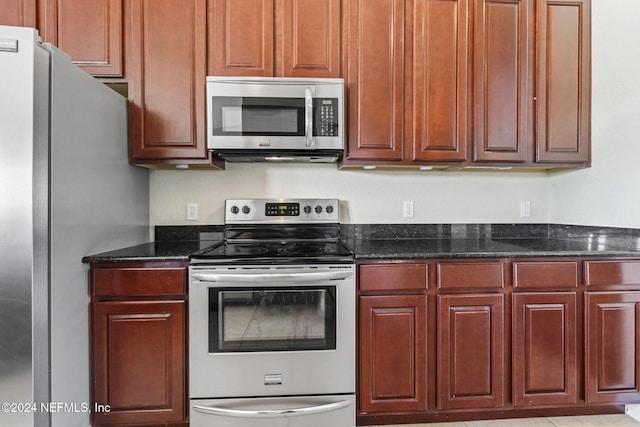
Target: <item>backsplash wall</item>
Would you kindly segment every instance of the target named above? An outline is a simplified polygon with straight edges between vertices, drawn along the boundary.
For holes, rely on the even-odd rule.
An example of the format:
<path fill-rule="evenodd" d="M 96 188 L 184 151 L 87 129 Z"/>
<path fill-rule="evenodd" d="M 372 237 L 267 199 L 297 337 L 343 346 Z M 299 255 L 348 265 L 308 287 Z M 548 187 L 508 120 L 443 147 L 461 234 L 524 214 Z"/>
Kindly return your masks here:
<path fill-rule="evenodd" d="M 484 223 L 547 222 L 547 174 L 538 172 L 528 173 L 498 172 L 442 172 L 337 170 L 336 165 L 282 164 L 227 164 L 226 171 L 152 171 L 150 181 L 151 225 L 222 224 L 224 220 L 224 200 L 230 198 L 281 198 L 299 197 L 338 198 L 343 201 L 341 211 L 343 223 Z M 186 202 L 198 202 L 199 221 L 186 221 Z M 403 218 L 403 201 L 414 201 L 414 218 Z M 520 218 L 520 201 L 529 201 L 531 205 L 531 218 Z"/>

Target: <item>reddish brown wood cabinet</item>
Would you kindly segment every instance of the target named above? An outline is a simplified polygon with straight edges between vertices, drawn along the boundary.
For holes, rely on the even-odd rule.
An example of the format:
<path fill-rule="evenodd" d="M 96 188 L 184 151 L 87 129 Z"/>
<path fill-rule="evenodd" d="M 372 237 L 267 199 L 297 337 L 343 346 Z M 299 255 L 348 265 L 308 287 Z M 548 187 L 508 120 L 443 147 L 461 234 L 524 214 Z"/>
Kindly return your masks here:
<path fill-rule="evenodd" d="M 345 58 L 345 76 L 347 92 L 348 131 L 346 160 L 385 161 L 398 161 L 404 158 L 403 142 L 405 135 L 404 125 L 405 109 L 405 28 L 407 24 L 405 14 L 405 2 L 401 0 L 348 0 L 343 3 L 345 28 L 344 35 L 347 54 Z"/>
<path fill-rule="evenodd" d="M 475 0 L 474 5 L 474 24 L 473 47 L 474 56 L 473 73 L 474 92 L 473 141 L 473 162 L 507 162 L 522 163 L 530 159 L 528 149 L 533 142 L 533 130 L 530 119 L 532 115 L 533 73 L 533 63 L 532 58 L 534 35 L 534 0 Z"/>
<path fill-rule="evenodd" d="M 588 167 L 590 159 L 590 0 L 370 0 L 344 0 L 345 39 L 344 74 L 348 89 L 349 139 L 344 165 L 419 166 L 450 167 L 471 166 Z"/>
<path fill-rule="evenodd" d="M 615 412 L 622 404 L 640 402 L 640 259 L 525 258 L 521 259 L 433 259 L 423 260 L 361 261 L 358 266 L 359 325 L 358 382 L 358 417 L 360 425 L 411 423 L 550 415 L 572 415 Z"/>
<path fill-rule="evenodd" d="M 125 26 L 128 37 L 128 74 L 130 101 L 129 107 L 130 157 L 131 163 L 152 167 L 181 164 L 192 165 L 211 165 L 210 156 L 206 149 L 205 122 L 206 36 L 207 30 L 206 0 L 125 0 Z"/>
<path fill-rule="evenodd" d="M 340 0 L 251 0 L 243 1 L 221 0 L 210 0 L 210 24 L 208 74 L 213 75 L 247 76 L 322 77 L 340 77 Z"/>
<path fill-rule="evenodd" d="M 420 295 L 409 295 L 405 296 L 365 296 L 360 298 L 360 361 L 359 365 L 360 375 L 359 398 L 361 410 L 365 412 L 386 411 L 413 411 L 426 409 L 426 298 Z"/>
<path fill-rule="evenodd" d="M 574 404 L 578 402 L 577 327 L 577 298 L 575 292 L 527 292 L 513 295 L 513 404 L 518 407 L 526 407 L 551 404 Z"/>
<path fill-rule="evenodd" d="M 162 424 L 187 425 L 186 346 L 186 266 L 181 264 L 140 265 L 132 264 L 127 266 L 111 265 L 93 265 L 91 271 L 91 397 L 95 404 L 108 405 L 109 411 L 92 413 L 93 426 Z"/>
<path fill-rule="evenodd" d="M 585 292 L 586 328 L 585 368 L 586 372 L 585 385 L 587 403 L 619 403 L 640 402 L 640 324 L 640 292 L 622 291 L 613 292 Z"/>
<path fill-rule="evenodd" d="M 124 74 L 123 22 L 122 18 L 123 6 L 122 0 L 95 0 L 91 1 L 73 0 L 0 0 L 0 25 L 24 26 L 37 28 L 43 41 L 51 43 L 72 57 L 72 62 L 94 76 L 112 79 L 121 79 Z"/>
<path fill-rule="evenodd" d="M 13 26 L 32 27 L 36 27 L 36 0 L 0 0 L 0 9 L 2 12 L 0 15 L 0 25 Z"/>
<path fill-rule="evenodd" d="M 71 56 L 74 63 L 92 75 L 100 77 L 117 78 L 123 77 L 124 69 L 123 26 L 123 0 L 93 0 L 89 2 L 82 0 L 42 0 L 39 4 L 39 22 L 40 33 L 43 40 L 53 44 Z"/>
<path fill-rule="evenodd" d="M 548 163 L 573 163 L 588 162 L 590 158 L 590 71 L 591 67 L 590 54 L 590 44 L 591 36 L 590 27 L 591 11 L 591 0 L 538 0 L 537 31 L 536 76 L 538 90 L 536 94 L 537 115 L 536 130 L 537 161 Z"/>
<path fill-rule="evenodd" d="M 469 69 L 468 65 L 469 49 L 468 39 L 469 31 L 469 0 L 442 1 L 438 0 L 412 0 L 412 11 L 409 16 L 413 16 L 411 39 L 408 47 L 413 46 L 413 57 L 408 69 L 412 72 L 408 75 L 412 80 L 407 96 L 411 102 L 408 117 L 411 123 L 408 138 L 413 144 L 406 150 L 411 153 L 411 160 L 432 162 L 447 161 L 460 162 L 467 158 L 467 139 L 468 81 Z"/>
<path fill-rule="evenodd" d="M 438 295 L 438 409 L 500 408 L 504 405 L 505 373 L 504 360 L 504 297 L 499 295 L 464 294 L 466 295 Z"/>

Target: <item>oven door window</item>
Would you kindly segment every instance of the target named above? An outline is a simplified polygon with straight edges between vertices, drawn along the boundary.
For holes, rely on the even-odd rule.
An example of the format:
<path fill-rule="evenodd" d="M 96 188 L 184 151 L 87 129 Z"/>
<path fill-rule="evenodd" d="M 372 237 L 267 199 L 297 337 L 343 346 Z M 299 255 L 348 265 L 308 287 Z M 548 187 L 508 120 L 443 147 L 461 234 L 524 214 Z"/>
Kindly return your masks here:
<path fill-rule="evenodd" d="M 253 288 L 249 290 L 245 288 L 209 288 L 209 352 L 247 352 L 321 350 L 329 350 L 336 349 L 336 290 L 334 285 L 325 287 L 275 288 Z"/>
<path fill-rule="evenodd" d="M 278 98 L 256 97 L 212 97 L 212 131 L 214 136 L 305 136 L 305 98 Z"/>

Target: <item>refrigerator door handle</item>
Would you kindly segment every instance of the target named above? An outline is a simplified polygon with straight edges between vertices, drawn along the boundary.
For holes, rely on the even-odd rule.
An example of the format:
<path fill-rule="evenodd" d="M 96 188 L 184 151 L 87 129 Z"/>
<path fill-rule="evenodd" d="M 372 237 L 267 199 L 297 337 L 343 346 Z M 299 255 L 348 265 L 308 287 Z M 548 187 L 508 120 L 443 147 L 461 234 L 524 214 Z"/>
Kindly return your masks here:
<path fill-rule="evenodd" d="M 199 412 L 212 415 L 221 415 L 234 417 L 251 418 L 271 418 L 282 417 L 303 416 L 335 411 L 351 406 L 353 402 L 349 400 L 335 402 L 314 406 L 304 407 L 300 408 L 286 409 L 252 410 L 240 409 L 235 409 L 219 407 L 198 405 L 194 405 L 193 409 Z"/>

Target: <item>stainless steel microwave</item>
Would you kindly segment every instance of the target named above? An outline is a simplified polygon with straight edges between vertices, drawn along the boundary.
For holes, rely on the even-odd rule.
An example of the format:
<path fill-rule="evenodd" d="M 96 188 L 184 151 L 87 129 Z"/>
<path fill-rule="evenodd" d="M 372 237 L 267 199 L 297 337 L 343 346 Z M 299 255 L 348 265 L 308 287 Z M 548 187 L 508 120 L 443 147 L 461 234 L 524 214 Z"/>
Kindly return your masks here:
<path fill-rule="evenodd" d="M 316 162 L 336 162 L 342 157 L 344 149 L 344 79 L 310 78 L 207 77 L 206 89 L 207 97 L 207 147 L 225 161 L 240 162 L 273 161 Z"/>

